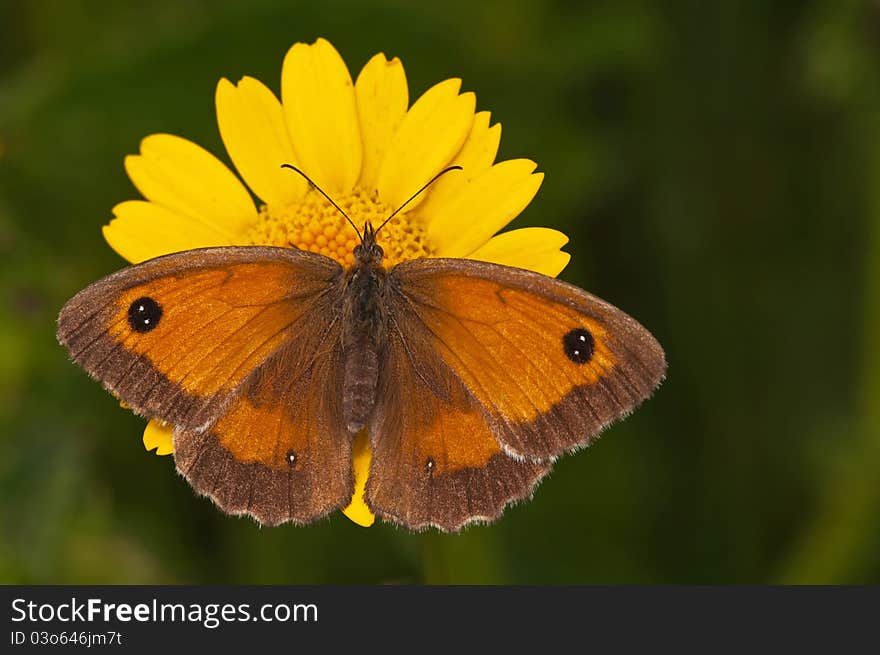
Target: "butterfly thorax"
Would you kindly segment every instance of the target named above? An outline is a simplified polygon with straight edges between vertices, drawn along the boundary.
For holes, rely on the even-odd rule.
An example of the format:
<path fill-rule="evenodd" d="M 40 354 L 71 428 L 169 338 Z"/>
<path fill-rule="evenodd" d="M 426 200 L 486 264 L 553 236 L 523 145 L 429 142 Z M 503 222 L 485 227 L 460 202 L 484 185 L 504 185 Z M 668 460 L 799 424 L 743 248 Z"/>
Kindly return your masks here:
<path fill-rule="evenodd" d="M 384 344 L 387 318 L 382 300 L 385 289 L 386 272 L 382 264 L 383 252 L 375 240 L 375 233 L 368 224 L 364 232 L 364 241 L 354 249 L 355 264 L 346 274 L 343 308 L 344 335 L 343 340 L 344 373 L 343 392 L 343 409 L 346 426 L 351 433 L 355 433 L 364 427 L 369 419 L 375 404 L 379 370 L 379 354 Z"/>

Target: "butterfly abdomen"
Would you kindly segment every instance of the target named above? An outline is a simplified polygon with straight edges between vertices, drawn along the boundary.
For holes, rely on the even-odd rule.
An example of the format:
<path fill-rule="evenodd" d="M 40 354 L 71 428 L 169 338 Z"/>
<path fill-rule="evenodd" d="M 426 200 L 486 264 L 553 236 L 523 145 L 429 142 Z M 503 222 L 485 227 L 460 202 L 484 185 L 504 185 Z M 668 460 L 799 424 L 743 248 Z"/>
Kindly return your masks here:
<path fill-rule="evenodd" d="M 367 347 L 347 352 L 345 358 L 344 384 L 343 395 L 343 410 L 345 423 L 350 433 L 356 433 L 366 425 L 376 401 L 376 388 L 378 381 L 378 358 L 374 349 Z"/>
<path fill-rule="evenodd" d="M 385 318 L 381 297 L 384 280 L 384 271 L 380 268 L 360 266 L 351 271 L 344 298 L 344 360 L 343 411 L 345 424 L 350 433 L 355 433 L 362 429 L 370 419 L 376 400 L 379 371 L 379 352 L 386 331 Z"/>

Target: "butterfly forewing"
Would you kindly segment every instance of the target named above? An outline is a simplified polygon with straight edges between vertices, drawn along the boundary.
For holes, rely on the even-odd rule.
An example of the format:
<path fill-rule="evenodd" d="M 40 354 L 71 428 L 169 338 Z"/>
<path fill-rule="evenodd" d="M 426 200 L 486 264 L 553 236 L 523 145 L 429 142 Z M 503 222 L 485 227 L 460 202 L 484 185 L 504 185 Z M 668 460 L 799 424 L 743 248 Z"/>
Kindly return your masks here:
<path fill-rule="evenodd" d="M 493 434 L 508 452 L 531 460 L 544 461 L 591 442 L 605 426 L 628 413 L 651 394 L 663 378 L 666 365 L 663 350 L 649 332 L 624 312 L 574 286 L 529 271 L 475 261 L 431 259 L 407 262 L 393 269 L 389 277 L 389 297 L 412 313 L 425 328 L 418 333 L 481 406 L 493 427 Z"/>
<path fill-rule="evenodd" d="M 182 427 L 198 428 L 215 419 L 236 388 L 264 361 L 316 317 L 309 314 L 342 270 L 329 259 L 284 248 L 214 248 L 167 255 L 119 272 L 93 284 L 72 298 L 59 313 L 58 340 L 69 349 L 72 358 L 115 395 L 139 412 Z"/>

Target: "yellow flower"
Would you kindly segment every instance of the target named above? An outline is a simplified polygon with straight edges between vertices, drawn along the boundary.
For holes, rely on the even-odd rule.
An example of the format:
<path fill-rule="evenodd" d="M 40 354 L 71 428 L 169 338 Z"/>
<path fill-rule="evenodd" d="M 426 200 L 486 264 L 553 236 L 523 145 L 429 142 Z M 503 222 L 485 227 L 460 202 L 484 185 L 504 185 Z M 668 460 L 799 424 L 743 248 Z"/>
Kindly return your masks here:
<path fill-rule="evenodd" d="M 378 224 L 439 171 L 455 163 L 464 169 L 443 176 L 383 229 L 380 238 L 388 266 L 419 257 L 451 257 L 477 259 L 525 268 L 555 277 L 571 257 L 560 249 L 568 240 L 564 234 L 548 228 L 525 228 L 498 234 L 534 197 L 543 179 L 534 162 L 523 158 L 494 163 L 500 141 L 501 124 L 490 125 L 490 112 L 475 112 L 475 94 L 460 93 L 461 79 L 449 79 L 430 88 L 411 106 L 402 61 L 377 54 L 365 65 L 354 83 L 342 58 L 329 42 L 320 38 L 313 44 L 296 43 L 285 55 L 281 77 L 281 102 L 262 82 L 246 76 L 235 85 L 221 78 L 215 97 L 220 134 L 231 161 L 247 188 L 225 164 L 192 141 L 166 134 L 149 135 L 141 143 L 140 154 L 126 157 L 125 170 L 145 199 L 122 202 L 113 209 L 114 217 L 102 232 L 112 248 L 132 264 L 177 251 L 209 246 L 270 245 L 308 249 L 350 266 L 357 236 L 342 216 L 301 178 L 280 165 L 288 162 L 301 168 L 359 224 Z M 362 498 L 371 455 L 365 432 L 358 435 L 354 448 L 355 494 L 344 514 L 357 523 L 369 526 L 375 519 Z M 144 434 L 145 447 L 162 455 L 172 452 L 170 427 L 151 420 Z"/>

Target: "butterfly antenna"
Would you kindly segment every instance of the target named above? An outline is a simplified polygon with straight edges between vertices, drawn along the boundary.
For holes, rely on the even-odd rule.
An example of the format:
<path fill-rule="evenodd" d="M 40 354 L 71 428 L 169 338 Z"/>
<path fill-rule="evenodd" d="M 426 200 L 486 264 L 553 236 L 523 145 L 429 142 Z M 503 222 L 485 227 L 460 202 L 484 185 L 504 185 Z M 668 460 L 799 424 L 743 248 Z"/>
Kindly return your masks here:
<path fill-rule="evenodd" d="M 463 170 L 463 167 L 458 165 L 453 165 L 439 172 L 429 181 L 399 207 L 389 216 L 382 223 L 375 231 L 377 233 L 393 218 L 411 202 L 429 187 L 437 180 L 445 174 L 455 170 Z"/>
<path fill-rule="evenodd" d="M 296 172 L 304 178 L 309 184 L 313 188 L 319 192 L 326 200 L 332 204 L 334 208 L 342 214 L 353 228 L 358 236 L 362 244 L 363 242 L 363 237 L 355 224 L 345 211 L 304 172 L 300 169 L 293 165 L 285 163 L 281 165 L 281 168 L 287 168 Z"/>

